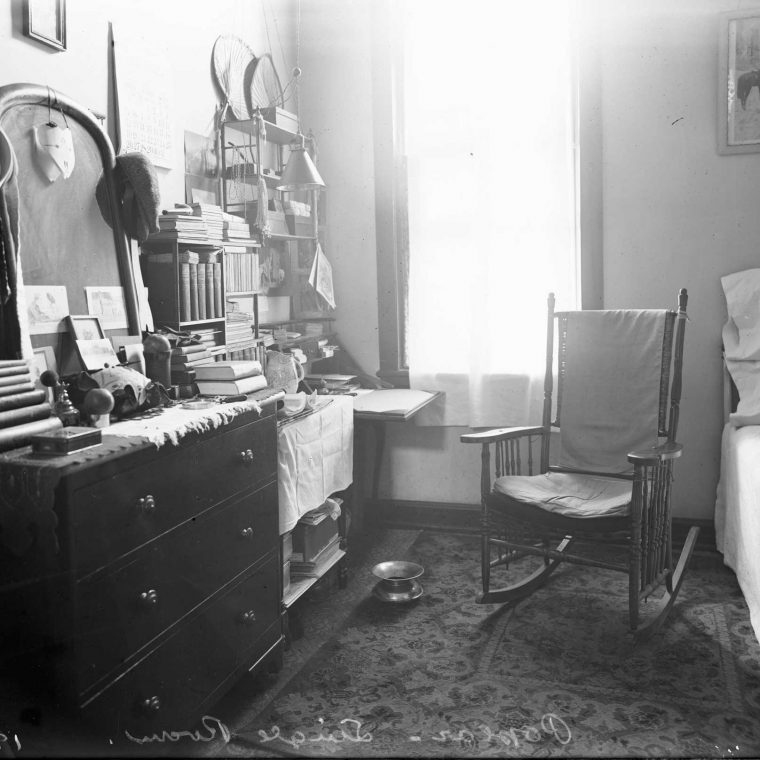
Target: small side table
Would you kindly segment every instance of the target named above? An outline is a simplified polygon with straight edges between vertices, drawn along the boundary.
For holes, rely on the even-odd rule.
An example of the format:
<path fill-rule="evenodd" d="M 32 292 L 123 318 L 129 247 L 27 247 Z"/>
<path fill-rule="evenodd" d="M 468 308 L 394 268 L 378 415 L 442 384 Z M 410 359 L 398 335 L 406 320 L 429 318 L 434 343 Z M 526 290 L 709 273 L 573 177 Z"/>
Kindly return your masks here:
<path fill-rule="evenodd" d="M 362 393 L 354 397 L 354 420 L 358 423 L 364 423 L 372 430 L 375 444 L 372 475 L 370 492 L 372 501 L 378 501 L 379 480 L 386 439 L 386 423 L 406 422 L 411 419 L 421 410 L 443 396 L 443 392 L 400 389 L 381 389 Z"/>

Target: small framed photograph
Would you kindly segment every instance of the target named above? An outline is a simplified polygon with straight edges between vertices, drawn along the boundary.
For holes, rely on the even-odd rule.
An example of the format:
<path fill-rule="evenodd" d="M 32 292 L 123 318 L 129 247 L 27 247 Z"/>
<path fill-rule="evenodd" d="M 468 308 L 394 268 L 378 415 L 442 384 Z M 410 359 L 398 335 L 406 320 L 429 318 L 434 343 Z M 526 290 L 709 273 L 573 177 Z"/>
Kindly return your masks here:
<path fill-rule="evenodd" d="M 40 382 L 40 377 L 43 372 L 49 370 L 57 373 L 57 364 L 53 347 L 51 346 L 46 346 L 33 349 L 33 360 L 31 364 L 33 379 L 35 386 L 39 389 L 46 389 L 48 402 L 52 404 L 54 400 L 53 395 L 53 388 L 46 387 Z"/>
<path fill-rule="evenodd" d="M 75 340 L 100 340 L 106 337 L 99 317 L 88 315 L 69 315 L 67 318 L 69 330 Z"/>
<path fill-rule="evenodd" d="M 119 365 L 119 361 L 116 353 L 110 340 L 103 338 L 91 339 L 75 340 L 76 349 L 80 361 L 85 370 L 89 372 Z"/>
<path fill-rule="evenodd" d="M 25 0 L 24 29 L 25 35 L 58 50 L 66 50 L 66 0 Z"/>
<path fill-rule="evenodd" d="M 760 8 L 753 10 L 745 10 L 721 14 L 719 49 L 719 129 L 718 152 L 724 154 L 758 152 L 760 148 Z"/>

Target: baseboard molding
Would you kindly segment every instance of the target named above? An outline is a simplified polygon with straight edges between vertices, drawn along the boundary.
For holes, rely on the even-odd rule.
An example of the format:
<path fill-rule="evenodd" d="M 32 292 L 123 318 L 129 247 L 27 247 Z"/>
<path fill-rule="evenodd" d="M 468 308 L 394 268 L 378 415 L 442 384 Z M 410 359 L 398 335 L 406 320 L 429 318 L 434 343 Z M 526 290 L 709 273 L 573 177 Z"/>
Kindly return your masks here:
<path fill-rule="evenodd" d="M 426 529 L 471 534 L 478 534 L 480 522 L 480 505 L 463 503 L 429 502 L 406 500 L 385 500 L 368 501 L 365 507 L 365 514 L 369 522 L 380 527 L 412 529 Z M 675 546 L 680 547 L 685 540 L 690 527 L 696 524 L 700 529 L 697 545 L 698 550 L 716 551 L 716 546 L 714 526 L 711 520 L 699 519 L 673 518 L 673 538 Z"/>

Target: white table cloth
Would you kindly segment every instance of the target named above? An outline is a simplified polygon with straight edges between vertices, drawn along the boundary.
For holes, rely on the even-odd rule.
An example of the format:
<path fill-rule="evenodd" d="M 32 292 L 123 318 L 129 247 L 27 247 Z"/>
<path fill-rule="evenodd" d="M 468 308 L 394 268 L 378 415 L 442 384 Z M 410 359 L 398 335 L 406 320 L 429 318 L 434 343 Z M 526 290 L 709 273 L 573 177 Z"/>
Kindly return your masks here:
<path fill-rule="evenodd" d="M 330 396 L 319 399 L 320 408 L 310 415 L 286 422 L 278 430 L 278 460 L 279 522 L 281 535 L 293 529 L 303 514 L 322 505 L 329 496 L 350 486 L 353 479 L 353 399 L 348 396 Z"/>

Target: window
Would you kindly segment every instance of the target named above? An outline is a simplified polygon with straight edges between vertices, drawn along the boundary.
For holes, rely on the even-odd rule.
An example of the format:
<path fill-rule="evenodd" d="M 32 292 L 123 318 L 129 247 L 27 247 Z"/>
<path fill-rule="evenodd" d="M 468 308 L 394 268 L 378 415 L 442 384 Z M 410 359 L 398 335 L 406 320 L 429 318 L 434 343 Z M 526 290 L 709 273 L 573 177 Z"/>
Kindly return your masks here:
<path fill-rule="evenodd" d="M 376 157 L 378 200 L 378 261 L 381 328 L 381 372 L 411 365 L 413 385 L 443 388 L 465 415 L 451 417 L 450 424 L 519 424 L 539 408 L 529 389 L 539 390 L 544 358 L 545 302 L 549 290 L 557 292 L 560 307 L 576 308 L 581 290 L 578 250 L 576 144 L 578 138 L 575 61 L 569 1 L 557 0 L 493 15 L 493 4 L 478 0 L 466 6 L 417 0 L 411 3 L 387 4 L 381 24 L 376 24 L 375 59 L 376 127 L 382 118 L 376 141 L 382 152 Z M 507 388 L 511 403 L 498 402 L 511 418 L 498 421 L 487 413 L 496 387 Z M 598 282 L 596 276 L 583 284 L 587 296 Z"/>

